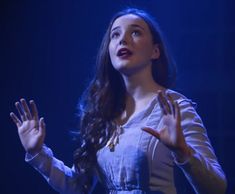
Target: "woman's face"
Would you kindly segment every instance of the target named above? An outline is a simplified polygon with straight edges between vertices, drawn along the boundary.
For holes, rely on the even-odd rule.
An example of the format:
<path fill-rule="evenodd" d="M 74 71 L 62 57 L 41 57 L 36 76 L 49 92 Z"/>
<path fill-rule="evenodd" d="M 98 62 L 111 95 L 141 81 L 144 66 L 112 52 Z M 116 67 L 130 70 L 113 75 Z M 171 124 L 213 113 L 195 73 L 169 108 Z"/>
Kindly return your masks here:
<path fill-rule="evenodd" d="M 140 71 L 147 68 L 151 69 L 151 63 L 152 59 L 156 59 L 159 58 L 160 54 L 158 46 L 153 44 L 152 35 L 149 28 L 147 24 L 143 19 L 138 16 L 132 14 L 128 14 L 120 17 L 115 20 L 111 28 L 110 36 L 109 51 L 110 56 L 113 67 L 117 70 L 122 74 L 131 75 Z"/>

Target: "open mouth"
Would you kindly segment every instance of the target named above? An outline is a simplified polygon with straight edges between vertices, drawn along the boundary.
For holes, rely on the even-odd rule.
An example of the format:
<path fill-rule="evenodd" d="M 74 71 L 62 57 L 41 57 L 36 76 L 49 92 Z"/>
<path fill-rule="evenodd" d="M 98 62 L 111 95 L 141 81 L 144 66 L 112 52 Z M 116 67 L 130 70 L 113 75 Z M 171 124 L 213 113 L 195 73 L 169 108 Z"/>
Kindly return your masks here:
<path fill-rule="evenodd" d="M 124 48 L 120 49 L 117 53 L 117 56 L 122 58 L 126 58 L 132 55 L 133 54 L 130 50 L 126 48 Z"/>

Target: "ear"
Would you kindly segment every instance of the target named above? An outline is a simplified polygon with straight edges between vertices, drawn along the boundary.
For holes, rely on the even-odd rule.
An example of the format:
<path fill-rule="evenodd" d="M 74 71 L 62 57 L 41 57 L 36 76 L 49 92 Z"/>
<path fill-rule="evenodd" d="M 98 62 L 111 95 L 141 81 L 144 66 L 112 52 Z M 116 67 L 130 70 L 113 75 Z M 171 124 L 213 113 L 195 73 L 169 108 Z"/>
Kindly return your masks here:
<path fill-rule="evenodd" d="M 160 55 L 160 51 L 159 44 L 156 44 L 153 46 L 152 59 L 153 60 L 159 59 Z"/>

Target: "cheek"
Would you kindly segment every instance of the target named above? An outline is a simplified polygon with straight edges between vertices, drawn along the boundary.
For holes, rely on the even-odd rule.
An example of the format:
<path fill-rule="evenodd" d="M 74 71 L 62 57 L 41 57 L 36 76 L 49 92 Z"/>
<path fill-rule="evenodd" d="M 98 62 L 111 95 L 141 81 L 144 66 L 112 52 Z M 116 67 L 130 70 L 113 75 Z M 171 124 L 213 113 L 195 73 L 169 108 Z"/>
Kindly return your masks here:
<path fill-rule="evenodd" d="M 149 57 L 152 56 L 153 50 L 153 44 L 150 42 L 143 42 L 145 41 L 141 42 L 139 45 L 139 47 L 138 51 L 139 49 L 139 54 L 142 55 L 147 56 L 145 57 Z"/>
<path fill-rule="evenodd" d="M 112 58 L 115 54 L 115 50 L 113 45 L 114 44 L 110 43 L 108 48 L 110 57 L 112 60 Z"/>

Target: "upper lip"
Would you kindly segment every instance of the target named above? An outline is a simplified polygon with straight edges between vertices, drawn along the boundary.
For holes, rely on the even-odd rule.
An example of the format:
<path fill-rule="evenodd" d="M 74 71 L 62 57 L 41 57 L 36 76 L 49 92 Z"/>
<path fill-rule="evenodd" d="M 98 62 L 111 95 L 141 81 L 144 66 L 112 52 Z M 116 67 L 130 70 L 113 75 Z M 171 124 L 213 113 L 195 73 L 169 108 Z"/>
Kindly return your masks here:
<path fill-rule="evenodd" d="M 117 56 L 121 56 L 123 52 L 125 52 L 129 54 L 132 54 L 132 51 L 130 49 L 126 48 L 120 48 L 117 53 Z"/>

